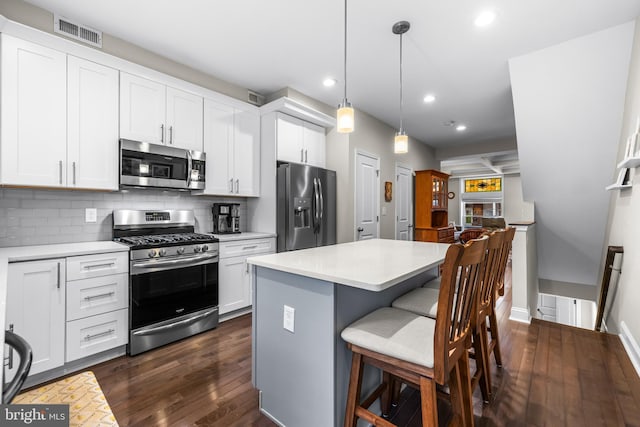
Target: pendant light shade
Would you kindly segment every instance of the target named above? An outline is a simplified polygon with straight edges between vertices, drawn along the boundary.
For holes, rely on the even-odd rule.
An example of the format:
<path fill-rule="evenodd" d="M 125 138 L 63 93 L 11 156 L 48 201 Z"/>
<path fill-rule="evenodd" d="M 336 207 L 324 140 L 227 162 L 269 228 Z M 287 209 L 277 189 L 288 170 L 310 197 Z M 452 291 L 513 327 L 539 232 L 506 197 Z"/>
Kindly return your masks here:
<path fill-rule="evenodd" d="M 408 152 L 408 136 L 404 133 L 397 132 L 395 136 L 394 141 L 394 153 L 399 154 L 403 154 Z"/>
<path fill-rule="evenodd" d="M 337 111 L 337 131 L 340 133 L 350 133 L 354 131 L 354 111 L 350 103 L 347 99 L 347 0 L 345 0 L 344 5 L 345 9 L 344 14 L 344 97 Z"/>
<path fill-rule="evenodd" d="M 340 105 L 337 111 L 337 129 L 339 133 L 348 133 L 353 132 L 354 128 L 354 110 L 349 102 L 345 100 Z"/>
<path fill-rule="evenodd" d="M 399 154 L 403 154 L 408 152 L 408 137 L 405 132 L 403 126 L 403 90 L 402 67 L 402 35 L 408 31 L 410 27 L 410 23 L 406 21 L 399 21 L 392 26 L 392 33 L 400 35 L 400 87 L 400 127 L 394 138 L 394 153 Z"/>

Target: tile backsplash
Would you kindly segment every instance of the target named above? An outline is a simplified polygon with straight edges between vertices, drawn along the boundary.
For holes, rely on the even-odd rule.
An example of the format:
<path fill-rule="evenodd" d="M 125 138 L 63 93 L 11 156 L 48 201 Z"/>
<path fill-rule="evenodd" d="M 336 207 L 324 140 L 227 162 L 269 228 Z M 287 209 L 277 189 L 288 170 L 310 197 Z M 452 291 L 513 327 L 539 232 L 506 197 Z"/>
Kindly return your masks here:
<path fill-rule="evenodd" d="M 227 202 L 240 203 L 241 231 L 246 231 L 246 199 L 191 195 L 187 192 L 168 191 L 147 189 L 141 190 L 135 189 L 117 192 L 72 191 L 61 190 L 12 189 L 0 189 L 0 247 L 106 240 L 112 240 L 112 211 L 116 209 L 190 209 L 194 211 L 196 219 L 196 232 L 207 233 L 212 231 L 212 214 L 211 209 L 214 202 Z M 97 208 L 97 220 L 94 224 L 85 222 L 85 208 Z"/>

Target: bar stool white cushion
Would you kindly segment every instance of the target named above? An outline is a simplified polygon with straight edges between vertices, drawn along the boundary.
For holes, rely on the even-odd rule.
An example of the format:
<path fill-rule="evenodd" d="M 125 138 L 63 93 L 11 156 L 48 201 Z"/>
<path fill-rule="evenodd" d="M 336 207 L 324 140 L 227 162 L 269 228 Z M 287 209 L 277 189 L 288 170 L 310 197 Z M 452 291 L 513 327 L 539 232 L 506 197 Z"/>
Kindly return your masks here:
<path fill-rule="evenodd" d="M 403 310 L 409 311 L 416 314 L 429 317 L 435 319 L 437 315 L 438 300 L 439 294 L 439 289 L 435 289 L 427 287 L 420 287 L 422 288 L 417 288 L 399 297 L 392 302 L 392 307 Z"/>
<path fill-rule="evenodd" d="M 434 367 L 434 340 L 435 320 L 406 311 L 388 307 L 383 307 L 357 320 L 342 331 L 341 335 L 344 340 L 354 345 L 368 349 L 372 351 L 390 356 L 430 368 Z"/>
<path fill-rule="evenodd" d="M 422 287 L 434 289 L 439 289 L 440 287 L 441 280 L 441 276 L 438 277 L 422 285 Z"/>

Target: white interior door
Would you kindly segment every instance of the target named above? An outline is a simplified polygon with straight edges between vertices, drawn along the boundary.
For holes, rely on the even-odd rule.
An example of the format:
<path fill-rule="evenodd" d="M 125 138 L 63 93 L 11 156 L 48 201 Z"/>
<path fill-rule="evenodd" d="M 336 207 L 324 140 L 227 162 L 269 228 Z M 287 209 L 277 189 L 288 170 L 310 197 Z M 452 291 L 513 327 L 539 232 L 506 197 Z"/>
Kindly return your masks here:
<path fill-rule="evenodd" d="M 403 165 L 396 165 L 396 177 L 395 202 L 396 214 L 396 240 L 413 240 L 413 218 L 412 170 Z"/>
<path fill-rule="evenodd" d="M 372 155 L 360 152 L 356 152 L 356 160 L 355 199 L 356 203 L 355 210 L 355 240 L 362 240 L 378 238 L 379 234 L 379 215 L 378 211 L 379 207 L 379 190 L 380 186 L 379 171 L 379 158 Z"/>

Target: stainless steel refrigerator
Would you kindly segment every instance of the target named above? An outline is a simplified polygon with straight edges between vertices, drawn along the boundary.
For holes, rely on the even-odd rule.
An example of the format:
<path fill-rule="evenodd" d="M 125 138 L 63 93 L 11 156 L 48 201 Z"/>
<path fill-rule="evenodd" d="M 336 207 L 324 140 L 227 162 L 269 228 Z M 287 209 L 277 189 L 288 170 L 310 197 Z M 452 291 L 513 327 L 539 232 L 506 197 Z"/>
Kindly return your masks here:
<path fill-rule="evenodd" d="M 281 252 L 335 244 L 336 240 L 336 172 L 320 168 L 299 164 L 279 164 L 277 171 L 277 251 Z"/>

